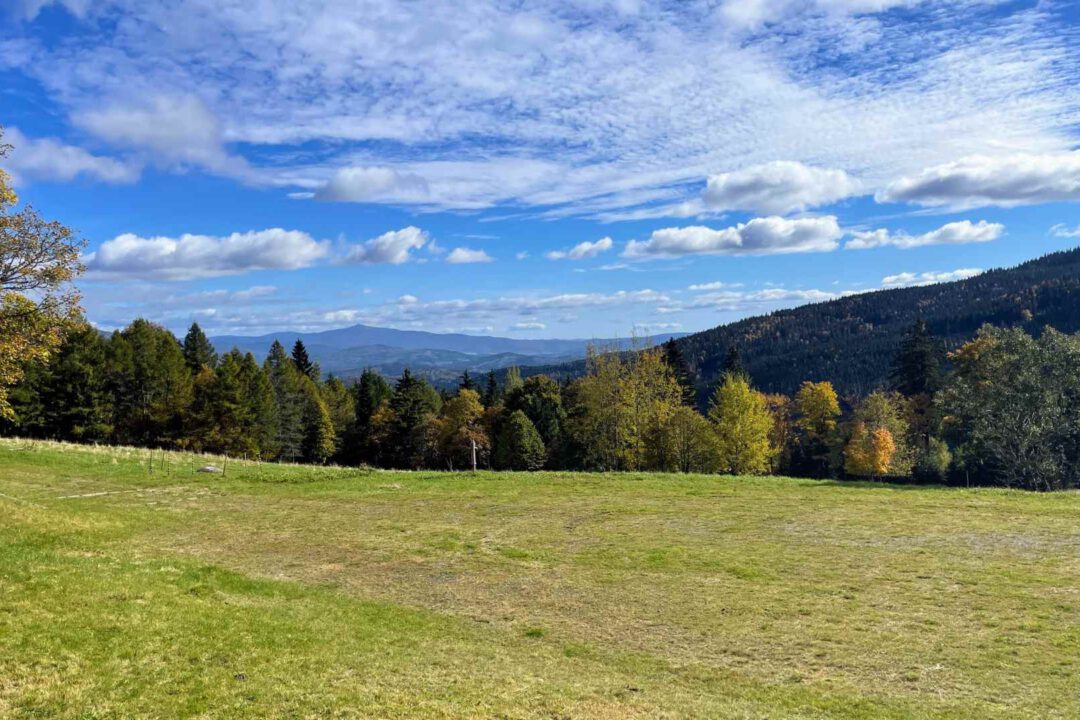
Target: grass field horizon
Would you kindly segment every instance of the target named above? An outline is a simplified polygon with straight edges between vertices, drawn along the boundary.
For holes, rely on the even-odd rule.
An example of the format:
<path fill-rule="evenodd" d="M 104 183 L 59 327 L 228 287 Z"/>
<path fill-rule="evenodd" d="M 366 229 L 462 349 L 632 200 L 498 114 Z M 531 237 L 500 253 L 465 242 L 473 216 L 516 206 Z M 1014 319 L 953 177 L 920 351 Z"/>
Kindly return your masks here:
<path fill-rule="evenodd" d="M 749 477 L 650 474 L 402 472 L 229 461 L 226 474 L 195 474 L 202 456 L 157 452 L 135 449 L 0 439 L 0 716 L 16 718 L 208 717 L 789 718 L 1080 718 L 1080 495 Z"/>

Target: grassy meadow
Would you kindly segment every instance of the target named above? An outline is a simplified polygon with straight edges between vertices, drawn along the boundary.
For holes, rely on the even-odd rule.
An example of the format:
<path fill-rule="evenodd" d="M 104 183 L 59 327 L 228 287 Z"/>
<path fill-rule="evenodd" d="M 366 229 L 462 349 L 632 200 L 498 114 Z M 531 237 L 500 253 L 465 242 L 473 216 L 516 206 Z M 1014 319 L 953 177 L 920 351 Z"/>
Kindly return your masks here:
<path fill-rule="evenodd" d="M 1080 495 L 850 484 L 787 479 L 660 475 L 406 473 L 229 462 L 225 476 L 192 473 L 203 460 L 181 455 L 145 451 L 0 440 L 0 718 L 244 717 L 371 718 L 1080 718 Z"/>

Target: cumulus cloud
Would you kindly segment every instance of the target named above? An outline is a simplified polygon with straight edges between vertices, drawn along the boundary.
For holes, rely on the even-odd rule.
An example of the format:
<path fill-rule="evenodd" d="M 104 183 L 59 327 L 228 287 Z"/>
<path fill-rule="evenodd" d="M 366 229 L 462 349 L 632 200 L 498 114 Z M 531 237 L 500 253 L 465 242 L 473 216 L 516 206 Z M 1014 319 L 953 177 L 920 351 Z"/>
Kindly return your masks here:
<path fill-rule="evenodd" d="M 959 161 L 933 167 L 914 175 L 901 177 L 876 194 L 878 202 L 905 202 L 928 206 L 947 206 L 955 208 L 968 208 L 984 206 L 998 206 L 1007 207 L 1059 201 L 1080 201 L 1080 150 L 1066 153 L 1038 154 L 1017 154 L 997 157 L 973 156 Z"/>
<path fill-rule="evenodd" d="M 836 249 L 843 234 L 835 216 L 789 219 L 774 217 L 756 218 L 746 223 L 718 230 L 702 226 L 661 229 L 653 232 L 648 241 L 630 241 L 622 254 L 625 258 L 677 257 L 699 254 L 728 255 L 759 255 L 810 252 L 828 252 Z"/>
<path fill-rule="evenodd" d="M 605 237 L 594 242 L 584 241 L 578 244 L 569 250 L 565 251 L 550 251 L 544 255 L 550 260 L 561 260 L 565 259 L 574 260 L 579 260 L 596 257 L 598 255 L 609 250 L 613 247 L 613 240 L 609 237 Z"/>
<path fill-rule="evenodd" d="M 1064 224 L 1056 224 L 1050 229 L 1050 233 L 1055 237 L 1064 238 L 1080 238 L 1080 225 L 1074 228 L 1071 228 Z"/>
<path fill-rule="evenodd" d="M 714 211 L 745 210 L 773 214 L 786 214 L 835 202 L 858 192 L 859 184 L 842 170 L 811 167 L 795 161 L 775 161 L 709 177 L 703 196 L 705 206 Z"/>
<path fill-rule="evenodd" d="M 131 183 L 138 179 L 141 169 L 135 164 L 108 157 L 94 155 L 81 148 L 66 144 L 54 138 L 29 138 L 14 127 L 7 127 L 4 132 L 4 142 L 13 145 L 14 149 L 5 164 L 16 181 L 33 180 L 58 181 L 65 182 L 80 176 L 95 179 L 109 183 Z"/>
<path fill-rule="evenodd" d="M 494 259 L 483 250 L 459 247 L 453 249 L 446 258 L 446 262 L 452 264 L 490 263 Z"/>
<path fill-rule="evenodd" d="M 399 230 L 387 232 L 377 237 L 350 248 L 341 260 L 347 263 L 374 264 L 404 264 L 412 258 L 412 251 L 422 249 L 429 240 L 428 233 L 412 225 Z"/>
<path fill-rule="evenodd" d="M 520 322 L 512 325 L 511 329 L 520 331 L 541 330 L 546 329 L 546 325 L 541 322 Z"/>
<path fill-rule="evenodd" d="M 947 224 L 935 230 L 918 235 L 912 235 L 902 232 L 894 233 L 884 229 L 852 233 L 853 237 L 845 243 L 845 249 L 866 249 L 889 246 L 906 249 L 931 245 L 979 243 L 997 240 L 1005 230 L 1002 224 L 980 221 L 976 223 L 965 220 Z"/>
<path fill-rule="evenodd" d="M 131 105 L 115 105 L 96 110 L 85 111 L 74 116 L 73 121 L 85 130 L 114 145 L 143 152 L 152 160 L 164 166 L 180 169 L 199 168 L 215 173 L 245 179 L 254 179 L 254 174 L 244 159 L 228 152 L 225 148 L 221 123 L 204 102 L 194 95 L 157 95 L 143 103 Z"/>
<path fill-rule="evenodd" d="M 943 272 L 925 272 L 919 273 L 905 272 L 887 276 L 882 279 L 883 287 L 921 286 L 967 279 L 981 274 L 985 270 L 974 268 L 964 268 L 958 270 Z"/>
<path fill-rule="evenodd" d="M 421 176 L 387 167 L 349 167 L 340 169 L 333 175 L 329 181 L 315 192 L 314 197 L 320 200 L 352 202 L 423 202 L 429 198 L 429 185 Z"/>
<path fill-rule="evenodd" d="M 90 278 L 141 278 L 173 281 L 238 274 L 258 270 L 293 270 L 309 266 L 328 254 L 328 243 L 316 241 L 306 232 L 274 228 L 220 236 L 185 234 L 175 238 L 161 236 L 146 238 L 129 233 L 120 235 L 103 243 L 96 251 L 87 255 L 85 261 Z"/>

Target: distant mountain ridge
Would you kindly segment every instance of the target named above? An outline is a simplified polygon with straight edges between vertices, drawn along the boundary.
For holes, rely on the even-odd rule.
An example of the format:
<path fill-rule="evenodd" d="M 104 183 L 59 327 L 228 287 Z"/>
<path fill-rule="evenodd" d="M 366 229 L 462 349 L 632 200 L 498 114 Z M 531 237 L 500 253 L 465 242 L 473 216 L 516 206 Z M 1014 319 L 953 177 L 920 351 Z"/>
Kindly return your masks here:
<path fill-rule="evenodd" d="M 526 339 L 406 330 L 359 325 L 349 327 L 317 332 L 280 331 L 252 337 L 232 335 L 217 336 L 209 338 L 219 352 L 226 352 L 234 347 L 264 357 L 275 339 L 279 341 L 289 350 L 298 338 L 303 341 L 312 359 L 318 362 L 324 372 L 346 377 L 358 375 L 364 369 L 370 367 L 390 376 L 398 375 L 405 367 L 437 381 L 455 377 L 465 370 L 480 372 L 514 366 L 567 362 L 584 357 L 588 346 L 628 348 L 632 341 L 627 339 Z M 675 333 L 639 340 L 651 343 L 686 334 Z"/>
<path fill-rule="evenodd" d="M 886 384 L 891 366 L 902 337 L 916 320 L 922 318 L 948 351 L 969 340 L 983 324 L 1021 327 L 1037 335 L 1048 325 L 1066 333 L 1080 331 L 1080 248 L 1041 257 L 1011 268 L 992 270 L 969 279 L 927 286 L 872 291 L 745 319 L 677 339 L 693 377 L 700 402 L 704 403 L 719 378 L 728 349 L 736 347 L 754 383 L 765 392 L 793 393 L 804 380 L 831 380 L 841 393 L 863 394 Z M 583 373 L 584 362 L 522 368 L 522 375 L 544 373 L 563 379 Z"/>

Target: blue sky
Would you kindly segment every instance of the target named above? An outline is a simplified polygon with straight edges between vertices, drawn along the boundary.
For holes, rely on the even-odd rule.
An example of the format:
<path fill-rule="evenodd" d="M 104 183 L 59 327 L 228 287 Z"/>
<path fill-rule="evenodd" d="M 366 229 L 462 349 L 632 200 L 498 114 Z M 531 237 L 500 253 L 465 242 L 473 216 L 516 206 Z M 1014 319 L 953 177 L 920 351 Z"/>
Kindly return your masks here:
<path fill-rule="evenodd" d="M 7 0 L 0 29 L 0 121 L 14 150 L 4 163 L 24 201 L 76 228 L 88 242 L 83 303 L 92 322 L 111 329 L 142 315 L 181 331 L 194 319 L 213 333 L 253 334 L 283 328 L 314 330 L 362 323 L 400 328 L 538 337 L 607 337 L 704 329 L 739 318 L 858 291 L 953 279 L 1078 245 L 1080 236 L 1080 3 L 904 0 L 577 0 L 561 2 L 390 2 L 386 0 Z"/>

